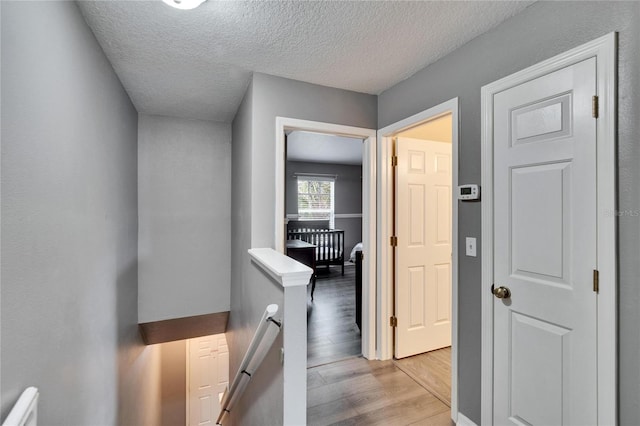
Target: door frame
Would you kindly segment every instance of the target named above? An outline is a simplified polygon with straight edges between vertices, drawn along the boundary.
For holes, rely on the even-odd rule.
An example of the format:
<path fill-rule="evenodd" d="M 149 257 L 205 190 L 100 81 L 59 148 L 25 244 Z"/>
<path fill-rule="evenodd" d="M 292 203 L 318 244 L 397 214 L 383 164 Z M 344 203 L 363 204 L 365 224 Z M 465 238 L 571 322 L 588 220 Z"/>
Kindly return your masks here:
<path fill-rule="evenodd" d="M 617 424 L 617 327 L 616 220 L 615 216 L 616 200 L 616 47 L 617 36 L 615 32 L 604 36 L 482 87 L 481 93 L 482 103 L 482 158 L 481 162 L 482 178 L 482 232 L 481 251 L 482 255 L 481 296 L 482 309 L 481 331 L 481 424 L 493 425 L 493 298 L 490 290 L 493 283 L 493 101 L 494 94 L 590 58 L 596 57 L 597 95 L 599 99 L 599 111 L 596 128 L 597 160 L 597 264 L 600 280 L 600 288 L 597 301 L 598 413 L 598 424 Z"/>
<path fill-rule="evenodd" d="M 393 280 L 392 271 L 393 253 L 389 241 L 393 227 L 393 182 L 391 162 L 392 153 L 391 144 L 392 136 L 401 131 L 450 113 L 452 114 L 452 251 L 452 301 L 451 392 L 451 416 L 455 423 L 458 418 L 458 230 L 458 202 L 456 194 L 458 183 L 459 161 L 459 101 L 456 97 L 378 130 L 378 202 L 378 238 L 377 243 L 379 256 L 378 269 L 378 315 L 377 320 L 380 325 L 377 331 L 378 347 L 378 358 L 384 360 L 393 358 L 393 332 L 389 322 L 393 308 Z"/>
<path fill-rule="evenodd" d="M 376 130 L 370 129 L 283 117 L 276 117 L 275 180 L 275 210 L 275 249 L 284 254 L 285 232 L 285 165 L 286 161 L 285 140 L 285 131 L 297 130 L 360 138 L 364 140 L 363 159 L 362 221 L 363 251 L 366 255 L 363 260 L 362 313 L 362 355 L 367 359 L 376 359 L 376 266 L 377 262 L 376 249 L 376 204 L 377 200 L 376 187 Z"/>

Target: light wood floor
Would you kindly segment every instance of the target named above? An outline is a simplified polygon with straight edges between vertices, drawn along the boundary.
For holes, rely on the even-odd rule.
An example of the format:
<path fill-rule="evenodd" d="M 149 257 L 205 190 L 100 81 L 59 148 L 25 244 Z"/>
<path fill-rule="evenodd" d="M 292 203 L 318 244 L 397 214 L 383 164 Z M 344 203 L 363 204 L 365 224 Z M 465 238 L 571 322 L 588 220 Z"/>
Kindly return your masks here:
<path fill-rule="evenodd" d="M 369 361 L 359 357 L 308 369 L 307 418 L 308 425 L 376 425 L 399 426 L 413 425 L 436 426 L 451 426 L 450 408 L 404 372 L 392 361 Z"/>
<path fill-rule="evenodd" d="M 360 355 L 361 351 L 361 336 L 360 331 L 355 323 L 355 265 L 345 266 L 345 275 L 341 276 L 341 268 L 336 266 L 331 267 L 328 274 L 323 266 L 319 269 L 313 302 L 309 297 L 307 306 L 308 336 L 307 363 L 308 367 L 316 366 Z"/>
<path fill-rule="evenodd" d="M 397 366 L 448 406 L 450 406 L 451 396 L 451 347 L 441 349 L 394 361 Z"/>
<path fill-rule="evenodd" d="M 340 273 L 340 268 L 333 268 L 318 279 L 313 302 L 308 301 L 308 344 L 307 363 L 308 367 L 307 420 L 309 425 L 371 425 L 404 426 L 413 425 L 436 426 L 451 426 L 450 413 L 450 382 L 451 360 L 450 347 L 400 360 L 386 361 L 370 361 L 358 356 L 361 352 L 361 334 L 355 323 L 355 268 L 347 265 L 344 278 Z"/>

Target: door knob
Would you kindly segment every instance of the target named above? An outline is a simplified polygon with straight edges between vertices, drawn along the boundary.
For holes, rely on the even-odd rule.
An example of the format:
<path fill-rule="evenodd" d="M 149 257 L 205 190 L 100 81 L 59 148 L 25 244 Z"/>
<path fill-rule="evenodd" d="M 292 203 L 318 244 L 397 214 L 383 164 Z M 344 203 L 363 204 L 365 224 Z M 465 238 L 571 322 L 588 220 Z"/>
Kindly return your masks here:
<path fill-rule="evenodd" d="M 511 296 L 511 292 L 509 288 L 502 286 L 492 289 L 492 294 L 496 297 L 500 299 L 510 298 Z"/>

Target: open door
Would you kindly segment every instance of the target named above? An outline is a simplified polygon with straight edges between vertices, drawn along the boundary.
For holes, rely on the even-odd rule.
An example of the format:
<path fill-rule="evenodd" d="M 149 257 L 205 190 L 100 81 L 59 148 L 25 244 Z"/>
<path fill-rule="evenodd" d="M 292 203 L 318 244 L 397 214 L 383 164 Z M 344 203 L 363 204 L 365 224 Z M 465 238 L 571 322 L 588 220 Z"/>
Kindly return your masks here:
<path fill-rule="evenodd" d="M 395 223 L 397 242 L 395 253 L 395 314 L 397 323 L 395 337 L 395 358 L 401 358 L 446 347 L 451 345 L 452 225 L 452 187 L 452 143 L 398 137 L 396 141 L 395 194 Z"/>

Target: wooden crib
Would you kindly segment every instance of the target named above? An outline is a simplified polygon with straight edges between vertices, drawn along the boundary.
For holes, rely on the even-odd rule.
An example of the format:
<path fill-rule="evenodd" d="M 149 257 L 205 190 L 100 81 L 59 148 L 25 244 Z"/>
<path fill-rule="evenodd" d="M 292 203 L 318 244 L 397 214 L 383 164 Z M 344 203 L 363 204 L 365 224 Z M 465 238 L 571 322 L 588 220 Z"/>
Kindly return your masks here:
<path fill-rule="evenodd" d="M 341 266 L 342 275 L 344 275 L 344 231 L 336 229 L 329 229 L 329 221 L 304 221 L 290 220 L 287 226 L 287 239 L 292 240 L 301 240 L 316 246 L 316 267 L 324 265 L 328 268 L 332 265 L 337 265 Z"/>

